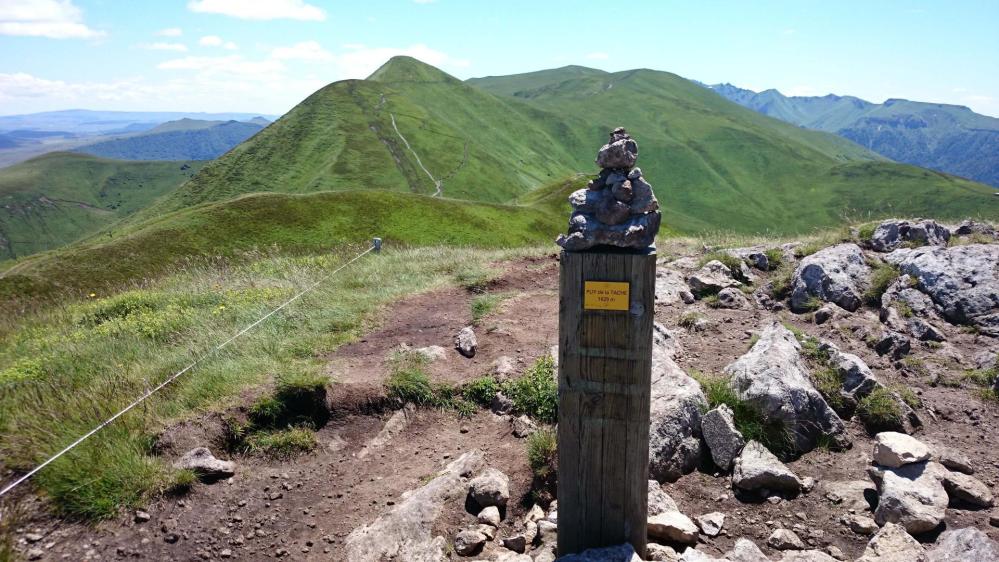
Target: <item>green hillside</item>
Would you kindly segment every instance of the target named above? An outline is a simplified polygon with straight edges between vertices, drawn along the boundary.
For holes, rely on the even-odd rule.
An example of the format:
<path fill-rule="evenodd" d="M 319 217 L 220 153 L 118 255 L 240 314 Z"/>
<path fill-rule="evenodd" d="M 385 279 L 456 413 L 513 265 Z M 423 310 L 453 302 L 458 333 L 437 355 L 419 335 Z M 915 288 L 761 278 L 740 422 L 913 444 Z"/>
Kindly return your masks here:
<path fill-rule="evenodd" d="M 74 151 L 101 157 L 128 160 L 213 160 L 259 132 L 263 127 L 255 123 L 232 121 L 224 122 L 184 119 L 163 124 L 147 132 L 102 141 L 82 146 Z"/>
<path fill-rule="evenodd" d="M 348 243 L 363 242 L 377 236 L 395 246 L 472 246 L 484 248 L 508 248 L 552 241 L 565 226 L 568 204 L 527 206 L 480 203 L 381 190 L 359 190 L 347 192 L 324 192 L 309 194 L 254 194 L 173 212 L 135 225 L 121 225 L 75 245 L 28 259 L 5 272 L 0 279 L 0 300 L 63 291 L 87 291 L 161 274 L 189 257 L 226 255 L 235 256 L 255 248 L 277 247 L 288 253 L 324 252 Z M 586 178 L 577 178 L 570 183 L 556 182 L 538 192 L 581 188 Z"/>
<path fill-rule="evenodd" d="M 86 155 L 67 153 L 52 153 L 0 170 L 0 261 L 55 248 L 96 232 L 102 228 L 147 206 L 156 198 L 173 189 L 194 175 L 202 164 L 195 162 L 127 162 L 107 160 Z"/>

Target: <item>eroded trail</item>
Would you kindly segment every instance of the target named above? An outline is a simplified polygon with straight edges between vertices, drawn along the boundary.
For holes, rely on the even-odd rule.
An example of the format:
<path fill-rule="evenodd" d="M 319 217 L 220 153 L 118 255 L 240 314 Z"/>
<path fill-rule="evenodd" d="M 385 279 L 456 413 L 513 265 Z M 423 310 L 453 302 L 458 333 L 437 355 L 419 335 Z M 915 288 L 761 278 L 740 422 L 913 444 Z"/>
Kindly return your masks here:
<path fill-rule="evenodd" d="M 406 147 L 413 155 L 418 165 L 427 175 L 431 180 L 435 187 L 435 191 L 431 196 L 438 197 L 442 195 L 442 180 L 435 178 L 422 162 L 419 156 L 409 143 L 405 137 L 398 128 L 394 114 L 390 112 L 391 123 L 396 133 Z"/>

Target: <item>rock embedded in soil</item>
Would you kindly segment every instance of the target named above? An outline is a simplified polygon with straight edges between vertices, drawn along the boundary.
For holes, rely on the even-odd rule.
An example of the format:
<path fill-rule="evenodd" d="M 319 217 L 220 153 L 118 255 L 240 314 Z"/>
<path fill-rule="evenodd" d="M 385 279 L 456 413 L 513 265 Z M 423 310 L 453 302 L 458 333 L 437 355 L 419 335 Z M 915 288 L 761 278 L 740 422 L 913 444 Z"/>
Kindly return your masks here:
<path fill-rule="evenodd" d="M 853 532 L 860 535 L 872 535 L 878 532 L 879 527 L 875 521 L 871 518 L 866 516 L 854 514 L 849 514 L 841 517 L 841 522 Z"/>
<path fill-rule="evenodd" d="M 724 526 L 725 519 L 726 517 L 724 513 L 718 512 L 713 512 L 696 517 L 696 522 L 702 533 L 709 537 L 714 537 L 718 535 Z"/>
<path fill-rule="evenodd" d="M 720 290 L 718 294 L 718 305 L 720 308 L 731 309 L 744 309 L 749 308 L 749 301 L 746 297 L 740 290 L 731 287 Z"/>
<path fill-rule="evenodd" d="M 856 562 L 927 562 L 926 553 L 922 545 L 906 532 L 905 528 L 895 523 L 887 523 L 868 543 L 862 555 Z"/>
<path fill-rule="evenodd" d="M 743 449 L 739 457 L 735 460 L 732 477 L 732 483 L 735 488 L 747 491 L 755 491 L 766 490 L 782 492 L 794 495 L 801 491 L 802 485 L 802 480 L 760 443 L 755 441 L 750 441 Z"/>
<path fill-rule="evenodd" d="M 973 476 L 957 472 L 952 472 L 944 470 L 942 478 L 944 487 L 951 499 L 981 508 L 993 507 L 994 503 L 994 497 L 989 487 Z"/>
<path fill-rule="evenodd" d="M 943 521 L 948 503 L 948 496 L 941 481 L 940 472 L 945 469 L 930 462 L 919 462 L 905 465 L 899 468 L 870 469 L 869 473 L 877 485 L 879 493 L 879 500 L 875 515 L 875 521 L 882 526 L 889 522 L 902 524 L 910 534 L 917 534 L 933 530 Z"/>
<path fill-rule="evenodd" d="M 898 468 L 904 465 L 928 460 L 931 456 L 930 449 L 922 442 L 906 434 L 895 432 L 880 432 L 875 437 L 875 445 L 873 451 L 873 457 L 875 462 L 880 465 L 892 468 Z"/>
<path fill-rule="evenodd" d="M 822 307 L 815 311 L 813 318 L 816 325 L 820 325 L 831 319 L 835 314 L 835 309 L 831 306 L 827 305 Z"/>
<path fill-rule="evenodd" d="M 469 495 L 476 504 L 483 508 L 494 506 L 501 508 L 505 507 L 510 497 L 509 484 L 509 478 L 502 472 L 494 468 L 489 468 L 469 483 L 468 490 Z"/>
<path fill-rule="evenodd" d="M 735 426 L 733 412 L 727 405 L 722 404 L 704 414 L 701 420 L 701 433 L 710 451 L 714 463 L 723 470 L 728 471 L 731 467 L 733 462 L 745 445 L 745 441 L 742 435 Z"/>
<path fill-rule="evenodd" d="M 960 451 L 949 447 L 935 445 L 932 447 L 933 453 L 933 458 L 949 470 L 959 472 L 970 475 L 974 473 L 974 468 L 969 458 Z"/>
<path fill-rule="evenodd" d="M 711 260 L 703 265 L 698 271 L 693 274 L 687 279 L 687 283 L 694 294 L 700 296 L 719 293 L 722 289 L 733 287 L 738 287 L 743 284 L 735 279 L 730 268 L 720 261 L 716 260 Z"/>
<path fill-rule="evenodd" d="M 657 303 L 670 304 L 681 302 L 685 304 L 690 304 L 694 302 L 694 297 L 682 275 L 679 271 L 669 267 L 658 267 L 656 275 L 655 293 Z"/>
<path fill-rule="evenodd" d="M 859 247 L 855 244 L 849 243 L 828 247 L 802 259 L 792 277 L 791 308 L 797 312 L 807 312 L 814 299 L 835 304 L 844 309 L 852 312 L 860 308 L 864 291 L 868 288 L 870 281 L 870 270 Z"/>
<path fill-rule="evenodd" d="M 869 241 L 871 249 L 880 252 L 889 252 L 908 242 L 922 246 L 947 246 L 951 236 L 950 231 L 945 227 L 938 224 L 932 220 L 913 221 L 894 219 L 881 222 L 876 228 Z"/>
<path fill-rule="evenodd" d="M 453 545 L 456 553 L 462 556 L 470 556 L 476 553 L 480 550 L 487 540 L 487 536 L 477 530 L 471 529 L 467 529 L 459 532 L 454 538 Z"/>
<path fill-rule="evenodd" d="M 511 423 L 514 436 L 520 438 L 524 438 L 529 436 L 537 431 L 537 425 L 528 417 L 525 415 L 512 418 Z"/>
<path fill-rule="evenodd" d="M 648 488 L 647 513 L 649 517 L 670 511 L 676 511 L 679 509 L 673 498 L 663 490 L 661 485 L 656 480 L 648 480 Z"/>
<path fill-rule="evenodd" d="M 175 468 L 187 470 L 191 470 L 204 480 L 215 480 L 228 477 L 235 474 L 235 464 L 230 461 L 226 461 L 218 459 L 205 447 L 198 447 L 186 453 L 174 464 Z"/>
<path fill-rule="evenodd" d="M 477 339 L 473 329 L 471 326 L 467 326 L 460 330 L 455 339 L 455 347 L 463 357 L 471 358 L 475 355 L 477 348 Z"/>
<path fill-rule="evenodd" d="M 994 562 L 999 560 L 999 545 L 985 533 L 978 529 L 970 527 L 959 529 L 949 530 L 941 534 L 934 547 L 928 551 L 928 562 Z"/>
<path fill-rule="evenodd" d="M 799 536 L 791 530 L 785 529 L 775 529 L 767 539 L 767 545 L 778 550 L 805 550 L 805 544 Z"/>
<path fill-rule="evenodd" d="M 794 449 L 802 453 L 807 452 L 814 448 L 820 437 L 829 436 L 841 441 L 845 428 L 843 422 L 813 385 L 800 352 L 801 346 L 794 334 L 778 322 L 773 322 L 762 331 L 758 340 L 748 352 L 723 369 L 732 376 L 729 384 L 741 400 L 748 402 L 769 420 L 780 420 L 792 437 Z"/>
<path fill-rule="evenodd" d="M 501 520 L 501 516 L 498 507 L 494 505 L 492 505 L 482 509 L 477 516 L 477 520 L 481 523 L 493 526 L 494 527 L 499 527 Z"/>
<path fill-rule="evenodd" d="M 676 562 L 680 560 L 680 554 L 678 553 L 671 547 L 651 542 L 647 544 L 646 553 L 646 560 L 657 562 Z"/>
<path fill-rule="evenodd" d="M 432 362 L 444 360 L 447 358 L 447 352 L 444 347 L 436 345 L 429 346 L 415 349 L 413 351 L 423 357 L 428 361 Z"/>
<path fill-rule="evenodd" d="M 697 543 L 698 527 L 686 516 L 678 511 L 672 510 L 652 516 L 647 519 L 648 535 L 656 539 L 686 544 L 693 544 Z"/>
<path fill-rule="evenodd" d="M 741 538 L 736 541 L 731 550 L 725 553 L 725 558 L 733 562 L 770 562 L 770 560 L 759 548 L 753 541 L 745 538 Z"/>

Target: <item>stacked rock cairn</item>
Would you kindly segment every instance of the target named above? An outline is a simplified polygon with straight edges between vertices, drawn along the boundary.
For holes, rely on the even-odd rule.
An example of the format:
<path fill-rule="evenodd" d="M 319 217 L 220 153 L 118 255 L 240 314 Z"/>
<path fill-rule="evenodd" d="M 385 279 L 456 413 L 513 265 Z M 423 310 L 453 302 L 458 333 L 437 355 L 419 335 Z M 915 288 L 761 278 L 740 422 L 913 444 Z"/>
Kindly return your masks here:
<path fill-rule="evenodd" d="M 575 251 L 585 250 L 600 246 L 609 246 L 632 249 L 645 249 L 653 244 L 661 222 L 658 202 L 652 190 L 652 186 L 643 179 L 641 170 L 634 166 L 637 160 L 638 148 L 637 142 L 628 135 L 624 128 L 618 128 L 610 133 L 610 140 L 598 152 L 596 164 L 602 168 L 601 173 L 584 188 L 575 192 L 568 198 L 573 210 L 569 223 L 568 234 L 559 236 L 556 242 L 566 250 Z"/>

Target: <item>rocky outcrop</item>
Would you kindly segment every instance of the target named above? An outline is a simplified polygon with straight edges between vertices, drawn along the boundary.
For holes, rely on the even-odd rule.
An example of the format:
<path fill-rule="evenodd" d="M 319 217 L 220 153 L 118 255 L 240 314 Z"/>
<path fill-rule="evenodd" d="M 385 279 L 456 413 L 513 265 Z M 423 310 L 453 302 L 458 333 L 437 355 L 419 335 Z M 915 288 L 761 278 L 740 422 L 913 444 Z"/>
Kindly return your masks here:
<path fill-rule="evenodd" d="M 990 335 L 999 336 L 999 244 L 973 244 L 947 248 L 935 247 L 896 250 L 885 257 L 887 261 L 898 266 L 901 271 L 914 279 L 918 290 L 928 295 L 946 320 L 955 324 L 973 324 L 981 331 Z"/>
<path fill-rule="evenodd" d="M 986 534 L 980 530 L 971 527 L 953 530 L 949 530 L 941 534 L 936 544 L 928 553 L 928 562 L 994 562 L 999 560 L 999 545 Z"/>
<path fill-rule="evenodd" d="M 755 441 L 750 441 L 743 449 L 739 457 L 735 460 L 733 469 L 732 480 L 733 485 L 736 489 L 754 492 L 764 490 L 781 492 L 793 495 L 798 493 L 802 487 L 802 480 L 786 466 L 763 445 Z"/>
<path fill-rule="evenodd" d="M 863 294 L 869 284 L 870 270 L 859 247 L 855 244 L 847 243 L 826 248 L 802 259 L 792 277 L 791 309 L 799 312 L 806 311 L 811 307 L 813 299 L 833 303 L 849 311 L 855 311 L 861 306 Z"/>
<path fill-rule="evenodd" d="M 599 150 L 596 162 L 602 169 L 598 177 L 591 181 L 586 189 L 579 190 L 570 195 L 569 200 L 573 210 L 569 223 L 568 234 L 559 236 L 556 242 L 566 250 L 577 251 L 603 245 L 639 249 L 644 249 L 653 244 L 660 225 L 661 217 L 659 206 L 650 184 L 645 181 L 639 168 L 633 168 L 638 156 L 638 145 L 622 127 L 610 132 L 610 141 Z"/>
<path fill-rule="evenodd" d="M 701 420 L 701 433 L 710 451 L 714 463 L 721 469 L 726 471 L 730 469 L 734 460 L 739 454 L 745 445 L 745 441 L 742 435 L 735 426 L 733 412 L 727 405 L 723 404 L 704 414 Z"/>
<path fill-rule="evenodd" d="M 762 413 L 768 420 L 779 420 L 790 434 L 794 447 L 800 452 L 806 452 L 812 449 L 821 435 L 837 437 L 844 433 L 844 425 L 842 421 L 812 384 L 800 353 L 801 346 L 793 334 L 780 324 L 775 322 L 764 329 L 750 351 L 724 369 L 732 376 L 730 384 L 740 399 L 748 402 Z"/>
<path fill-rule="evenodd" d="M 678 507 L 674 500 L 665 492 L 657 481 L 653 480 L 648 480 L 648 489 L 647 512 L 648 516 L 652 516 L 671 511 L 677 511 Z"/>
<path fill-rule="evenodd" d="M 934 463 L 925 461 L 905 465 L 899 468 L 873 468 L 869 471 L 879 490 L 879 501 L 875 514 L 875 519 L 880 526 L 890 522 L 901 524 L 911 535 L 929 531 L 937 527 L 944 519 L 948 501 L 948 496 L 942 484 L 939 471 L 944 469 Z"/>
<path fill-rule="evenodd" d="M 405 496 L 402 501 L 370 523 L 352 531 L 345 540 L 346 559 L 359 562 L 379 562 L 386 559 L 405 560 L 415 562 L 439 562 L 447 559 L 448 540 L 441 536 L 432 536 L 433 525 L 442 514 L 445 502 L 463 497 L 467 489 L 467 478 L 484 467 L 483 454 L 477 450 L 466 453 L 451 463 L 429 483 Z"/>
<path fill-rule="evenodd" d="M 922 341 L 946 341 L 946 336 L 934 323 L 942 320 L 932 300 L 925 294 L 913 287 L 915 279 L 906 274 L 899 277 L 884 293 L 881 300 L 880 318 L 891 330 L 908 333 Z"/>
<path fill-rule="evenodd" d="M 907 243 L 911 245 L 924 246 L 930 245 L 935 246 L 946 246 L 951 236 L 950 231 L 932 220 L 911 221 L 906 220 L 892 219 L 879 224 L 868 242 L 872 250 L 880 252 L 889 252 Z"/>
<path fill-rule="evenodd" d="M 702 457 L 701 426 L 701 412 L 707 403 L 699 383 L 684 372 L 676 363 L 674 359 L 679 350 L 679 345 L 675 337 L 660 324 L 655 323 L 653 337 L 651 401 L 650 406 L 650 476 L 659 481 L 674 481 L 684 474 L 691 472 L 699 465 Z"/>
<path fill-rule="evenodd" d="M 735 279 L 729 267 L 717 260 L 711 260 L 706 263 L 695 273 L 688 277 L 687 282 L 694 295 L 699 297 L 718 293 L 725 288 L 742 286 L 741 282 Z"/>
<path fill-rule="evenodd" d="M 655 287 L 656 302 L 663 304 L 672 304 L 680 302 L 687 304 L 694 302 L 694 297 L 680 272 L 674 269 L 667 267 L 661 267 L 657 269 Z"/>

